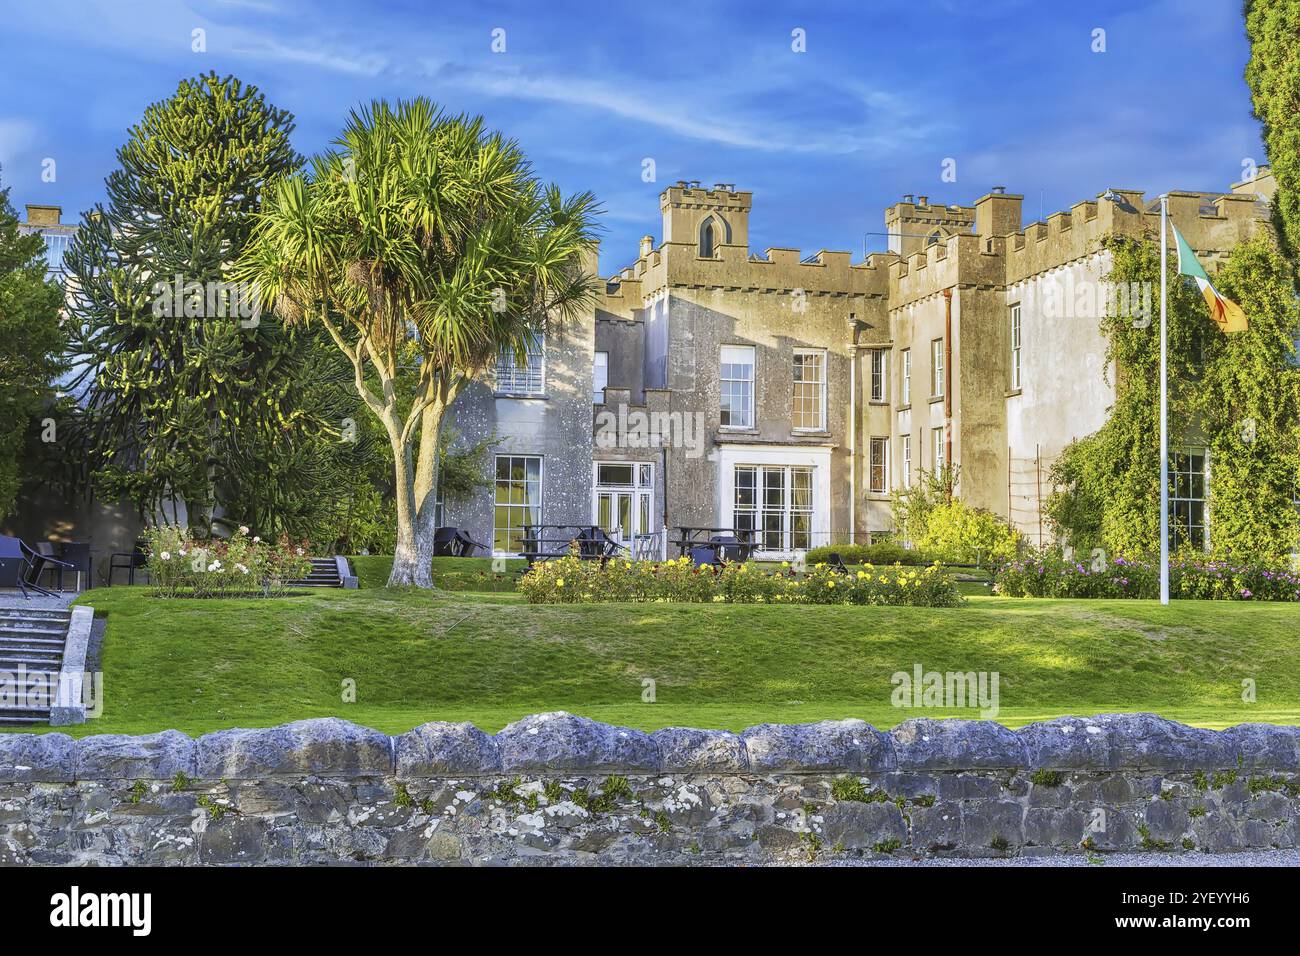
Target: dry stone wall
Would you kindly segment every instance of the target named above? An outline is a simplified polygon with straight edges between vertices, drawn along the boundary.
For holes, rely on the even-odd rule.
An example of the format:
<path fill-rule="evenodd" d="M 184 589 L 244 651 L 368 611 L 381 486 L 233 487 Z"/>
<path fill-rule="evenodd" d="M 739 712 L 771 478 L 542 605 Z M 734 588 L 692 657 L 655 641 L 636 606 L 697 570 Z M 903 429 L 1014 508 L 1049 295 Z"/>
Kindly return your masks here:
<path fill-rule="evenodd" d="M 1176 853 L 1295 847 L 1300 836 L 1300 728 L 1250 724 L 1215 733 L 1140 714 L 1056 719 L 1012 731 L 992 722 L 917 719 L 884 733 L 859 720 L 753 727 L 742 733 L 673 728 L 649 734 L 560 713 L 532 715 L 491 736 L 468 724 L 428 723 L 396 738 L 338 719 L 309 720 L 267 729 L 220 731 L 195 739 L 175 731 L 135 737 L 0 733 L 0 862 L 8 864 L 747 864 L 828 862 L 844 856 L 993 856 L 1145 850 Z"/>

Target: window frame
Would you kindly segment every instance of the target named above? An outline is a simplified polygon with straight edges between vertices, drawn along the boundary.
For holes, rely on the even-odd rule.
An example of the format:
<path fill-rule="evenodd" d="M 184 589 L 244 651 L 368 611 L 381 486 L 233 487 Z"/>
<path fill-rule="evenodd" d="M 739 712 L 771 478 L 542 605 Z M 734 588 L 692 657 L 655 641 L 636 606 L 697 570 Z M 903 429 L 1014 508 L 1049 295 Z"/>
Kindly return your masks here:
<path fill-rule="evenodd" d="M 888 390 L 888 349 L 874 348 L 870 350 L 869 365 L 869 402 L 877 404 L 883 404 L 887 402 Z"/>
<path fill-rule="evenodd" d="M 608 387 L 608 364 L 609 352 L 604 350 L 595 350 L 593 354 L 593 376 L 592 393 L 593 405 L 606 405 L 605 391 Z M 597 388 L 597 373 L 599 369 L 603 369 L 604 384 Z"/>
<path fill-rule="evenodd" d="M 517 362 L 513 350 L 504 349 L 499 352 L 494 372 L 494 394 L 499 397 L 516 398 L 533 398 L 544 397 L 546 393 L 547 361 L 545 332 L 536 334 L 535 340 L 536 350 L 531 347 L 527 350 L 528 367 L 521 369 Z M 534 371 L 532 367 L 534 356 L 537 358 L 536 385 L 533 385 Z M 523 387 L 516 387 L 522 376 Z M 503 388 L 503 375 L 507 386 Z"/>
<path fill-rule="evenodd" d="M 722 344 L 719 349 L 719 393 L 720 411 L 718 420 L 720 429 L 738 431 L 753 430 L 755 426 L 755 413 L 756 369 L 757 351 L 755 346 L 739 344 Z M 727 384 L 748 384 L 746 413 L 747 421 L 742 424 L 722 421 L 723 413 L 731 414 L 732 405 L 724 400 Z M 744 363 L 723 361 L 727 350 L 748 352 L 748 379 L 724 377 L 724 366 L 738 366 Z"/>
<path fill-rule="evenodd" d="M 827 377 L 828 354 L 826 349 L 804 348 L 793 349 L 791 365 L 792 373 L 792 402 L 791 425 L 793 432 L 824 432 L 827 428 Z M 799 404 L 801 396 L 797 393 L 800 385 L 817 385 L 816 394 L 818 416 L 816 425 L 798 425 Z M 817 364 L 819 375 L 818 381 L 810 382 L 794 379 L 795 369 L 799 367 L 798 359 L 809 355 L 819 360 Z"/>
<path fill-rule="evenodd" d="M 933 470 L 937 474 L 939 470 L 948 464 L 946 460 L 946 426 L 931 427 L 932 440 Z"/>
<path fill-rule="evenodd" d="M 1175 552 L 1183 543 L 1189 543 L 1203 551 L 1210 550 L 1210 449 L 1189 447 L 1170 451 L 1169 472 L 1169 518 L 1170 550 Z M 1200 472 L 1178 467 L 1180 457 L 1188 460 L 1189 467 L 1192 460 L 1201 458 Z M 1178 515 L 1186 511 L 1188 532 L 1186 538 L 1180 538 Z M 1198 478 L 1200 482 L 1200 497 L 1192 495 L 1191 483 Z M 1199 505 L 1200 521 L 1196 525 L 1190 520 L 1196 505 Z M 1197 532 L 1199 528 L 1200 542 L 1196 542 Z M 1186 494 L 1178 493 L 1184 488 L 1188 489 Z"/>
<path fill-rule="evenodd" d="M 940 337 L 931 340 L 931 398 L 935 399 L 944 397 L 944 339 Z"/>
<path fill-rule="evenodd" d="M 737 530 L 752 530 L 757 552 L 788 554 L 812 548 L 814 532 L 812 525 L 816 514 L 817 465 L 792 465 L 737 462 L 732 465 L 732 521 Z M 768 479 L 768 473 L 779 474 L 781 500 L 777 508 L 769 504 L 767 492 L 775 487 Z M 806 477 L 807 502 L 805 506 L 796 507 L 795 473 Z M 753 475 L 752 483 L 747 490 L 753 495 L 750 504 L 741 503 L 742 483 L 739 476 L 743 471 Z M 771 528 L 767 520 L 772 517 L 777 517 L 779 527 Z M 796 528 L 797 519 L 803 519 L 803 529 Z M 776 536 L 776 547 L 769 546 L 772 536 Z"/>
<path fill-rule="evenodd" d="M 911 468 L 912 463 L 911 459 L 912 445 L 910 434 L 900 435 L 900 465 L 901 471 L 900 478 L 903 489 L 911 488 L 911 479 L 912 475 Z"/>
<path fill-rule="evenodd" d="M 868 474 L 868 489 L 871 494 L 887 494 L 890 488 L 889 475 L 889 438 L 885 436 L 870 436 L 869 441 Z"/>
<path fill-rule="evenodd" d="M 911 402 L 911 349 L 902 349 L 900 358 L 901 362 L 900 401 L 901 406 L 909 406 Z"/>
<path fill-rule="evenodd" d="M 1009 327 L 1010 345 L 1010 388 L 1016 392 L 1022 389 L 1022 380 L 1023 323 L 1021 303 L 1013 303 L 1010 307 Z"/>
<path fill-rule="evenodd" d="M 498 547 L 498 537 L 501 532 L 505 533 L 505 545 L 511 545 L 511 532 L 516 526 L 511 523 L 508 516 L 504 527 L 498 525 L 498 509 L 505 508 L 508 515 L 517 510 L 536 509 L 536 522 L 522 522 L 517 526 L 521 531 L 525 524 L 538 526 L 544 523 L 544 484 L 545 462 L 544 456 L 536 455 L 496 454 L 493 458 L 494 465 L 493 480 L 493 525 L 492 552 L 494 556 L 518 556 L 522 551 Z M 525 477 L 521 480 L 500 477 L 500 463 L 502 459 L 509 461 L 517 459 L 527 462 L 533 460 L 537 461 L 537 477 L 535 481 L 537 496 L 536 505 L 526 502 L 519 504 L 510 501 L 500 502 L 499 495 L 503 479 L 508 488 L 522 485 L 526 498 L 530 481 L 527 475 L 527 464 L 525 464 Z M 507 473 L 513 467 L 507 464 Z"/>

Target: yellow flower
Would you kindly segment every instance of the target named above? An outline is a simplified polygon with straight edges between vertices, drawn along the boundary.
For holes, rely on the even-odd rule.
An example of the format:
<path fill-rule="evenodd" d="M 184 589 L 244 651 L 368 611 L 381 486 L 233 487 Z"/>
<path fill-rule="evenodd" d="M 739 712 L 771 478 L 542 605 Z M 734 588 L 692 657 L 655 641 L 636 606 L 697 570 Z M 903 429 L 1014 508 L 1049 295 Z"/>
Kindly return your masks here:
<path fill-rule="evenodd" d="M 832 589 L 835 587 L 835 583 L 833 580 L 827 582 L 827 586 Z"/>
<path fill-rule="evenodd" d="M 868 578 L 868 576 L 865 571 L 860 570 L 857 574 L 857 578 L 860 580 Z"/>
<path fill-rule="evenodd" d="M 782 568 L 786 568 L 790 567 L 790 562 L 788 561 L 783 561 L 782 564 Z"/>
<path fill-rule="evenodd" d="M 557 586 L 559 587 L 563 587 L 565 583 L 564 578 L 560 577 L 562 578 L 557 579 Z"/>

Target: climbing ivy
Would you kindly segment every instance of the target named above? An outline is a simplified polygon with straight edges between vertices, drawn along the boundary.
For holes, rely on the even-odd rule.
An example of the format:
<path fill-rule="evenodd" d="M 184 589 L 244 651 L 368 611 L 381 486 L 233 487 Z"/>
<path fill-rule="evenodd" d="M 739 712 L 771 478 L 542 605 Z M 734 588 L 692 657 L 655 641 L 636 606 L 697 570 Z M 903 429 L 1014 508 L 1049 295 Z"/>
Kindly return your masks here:
<path fill-rule="evenodd" d="M 1216 550 L 1270 559 L 1287 553 L 1298 544 L 1298 519 L 1293 502 L 1300 465 L 1300 373 L 1295 364 L 1295 341 L 1300 331 L 1300 309 L 1290 290 L 1292 275 L 1271 233 L 1262 231 L 1235 248 L 1214 280 L 1222 293 L 1240 303 L 1252 322 L 1248 331 L 1228 336 L 1218 331 L 1195 284 L 1177 275 L 1174 255 L 1168 264 L 1169 444 L 1172 453 L 1188 444 L 1209 447 L 1212 475 L 1207 499 L 1211 514 L 1211 540 Z M 1051 471 L 1056 489 L 1045 508 L 1060 537 L 1079 549 L 1103 548 L 1113 555 L 1147 555 L 1159 548 L 1159 315 L 1149 323 L 1113 309 L 1101 321 L 1114 371 L 1115 401 L 1106 423 L 1096 432 L 1069 445 Z M 1108 281 L 1159 283 L 1159 247 L 1155 237 L 1112 237 L 1105 245 L 1113 258 Z"/>

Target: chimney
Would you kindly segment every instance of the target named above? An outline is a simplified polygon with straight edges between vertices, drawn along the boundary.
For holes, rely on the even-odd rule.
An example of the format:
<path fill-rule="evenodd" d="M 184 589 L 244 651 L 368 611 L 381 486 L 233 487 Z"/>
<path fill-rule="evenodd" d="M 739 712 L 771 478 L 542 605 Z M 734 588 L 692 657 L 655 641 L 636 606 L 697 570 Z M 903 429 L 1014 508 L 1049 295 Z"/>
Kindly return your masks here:
<path fill-rule="evenodd" d="M 640 258 L 648 258 L 653 251 L 654 239 L 652 235 L 644 235 L 640 241 L 640 249 L 639 254 Z"/>
<path fill-rule="evenodd" d="M 40 226 L 54 226 L 61 224 L 61 207 L 56 205 L 26 204 L 27 225 Z"/>
<path fill-rule="evenodd" d="M 918 207 L 928 207 L 928 196 L 924 195 L 919 195 L 917 198 L 917 203 L 916 203 Z"/>
<path fill-rule="evenodd" d="M 913 203 L 914 198 L 913 194 L 904 194 L 903 198 L 903 202 L 909 204 Z"/>
<path fill-rule="evenodd" d="M 1021 204 L 1024 196 L 1005 193 L 1005 187 L 997 186 L 990 192 L 975 203 L 975 233 L 981 237 L 1003 236 L 1020 232 L 1022 215 Z"/>

